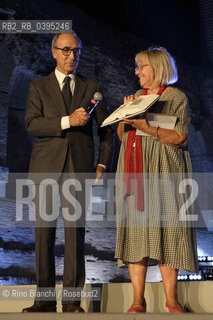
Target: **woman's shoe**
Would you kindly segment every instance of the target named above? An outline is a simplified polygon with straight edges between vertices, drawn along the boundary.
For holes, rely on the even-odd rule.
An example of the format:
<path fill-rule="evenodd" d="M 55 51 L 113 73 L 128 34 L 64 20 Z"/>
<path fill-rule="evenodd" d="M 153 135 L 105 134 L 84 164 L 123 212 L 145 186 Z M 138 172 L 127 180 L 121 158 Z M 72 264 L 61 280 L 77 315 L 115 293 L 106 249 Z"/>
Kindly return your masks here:
<path fill-rule="evenodd" d="M 145 313 L 146 311 L 146 302 L 144 298 L 144 301 L 142 305 L 133 305 L 128 309 L 127 313 Z"/>
<path fill-rule="evenodd" d="M 170 314 L 171 313 L 185 313 L 186 311 L 183 307 L 179 307 L 171 306 L 166 303 L 166 307 L 168 308 Z"/>

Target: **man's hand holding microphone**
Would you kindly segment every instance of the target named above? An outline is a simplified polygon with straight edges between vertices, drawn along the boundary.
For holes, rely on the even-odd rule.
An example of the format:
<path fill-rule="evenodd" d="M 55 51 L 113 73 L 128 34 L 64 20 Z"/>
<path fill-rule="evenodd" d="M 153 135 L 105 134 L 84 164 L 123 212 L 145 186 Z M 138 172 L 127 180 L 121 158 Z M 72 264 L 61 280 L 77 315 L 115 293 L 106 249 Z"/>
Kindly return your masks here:
<path fill-rule="evenodd" d="M 84 126 L 87 122 L 89 118 L 90 115 L 97 106 L 100 101 L 101 101 L 103 96 L 102 95 L 100 92 L 95 92 L 92 99 L 91 100 L 89 106 L 85 109 L 81 107 L 77 109 L 69 116 L 70 126 Z"/>
<path fill-rule="evenodd" d="M 76 109 L 69 117 L 70 126 L 72 127 L 83 126 L 87 123 L 89 116 L 89 115 L 84 108 L 80 107 L 81 108 Z"/>
<path fill-rule="evenodd" d="M 99 92 L 95 92 L 94 96 L 93 94 L 93 99 L 91 100 L 89 105 L 86 109 L 81 107 L 75 110 L 69 117 L 70 126 L 72 127 L 83 126 L 86 124 L 90 116 L 90 115 L 97 106 L 98 104 L 102 99 L 102 94 Z M 98 184 L 99 180 L 102 179 L 105 171 L 105 166 L 98 164 L 96 168 L 96 175 L 95 184 Z"/>

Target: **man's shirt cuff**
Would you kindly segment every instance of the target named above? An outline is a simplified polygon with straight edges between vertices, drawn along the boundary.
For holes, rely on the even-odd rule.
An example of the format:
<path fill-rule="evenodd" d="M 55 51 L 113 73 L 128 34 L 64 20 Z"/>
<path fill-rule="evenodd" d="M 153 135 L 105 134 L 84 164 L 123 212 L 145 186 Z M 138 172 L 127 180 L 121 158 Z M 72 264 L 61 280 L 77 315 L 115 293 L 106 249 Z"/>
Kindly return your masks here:
<path fill-rule="evenodd" d="M 70 128 L 69 116 L 65 116 L 61 118 L 61 130 L 64 130 Z"/>
<path fill-rule="evenodd" d="M 104 168 L 105 170 L 106 168 L 106 166 L 102 164 L 98 163 L 98 165 Z"/>

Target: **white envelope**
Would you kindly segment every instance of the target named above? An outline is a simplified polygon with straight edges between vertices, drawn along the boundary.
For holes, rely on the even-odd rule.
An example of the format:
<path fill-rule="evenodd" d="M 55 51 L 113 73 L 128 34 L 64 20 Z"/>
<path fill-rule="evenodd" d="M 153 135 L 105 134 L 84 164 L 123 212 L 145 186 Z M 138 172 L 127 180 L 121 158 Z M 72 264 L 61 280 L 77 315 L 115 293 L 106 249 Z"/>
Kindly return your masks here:
<path fill-rule="evenodd" d="M 150 126 L 163 128 L 168 129 L 174 129 L 177 119 L 177 117 L 173 116 L 169 116 L 161 114 L 155 113 L 147 113 L 145 116 L 146 119 Z M 136 131 L 136 135 L 146 136 L 150 136 L 150 134 L 149 134 L 137 129 Z"/>

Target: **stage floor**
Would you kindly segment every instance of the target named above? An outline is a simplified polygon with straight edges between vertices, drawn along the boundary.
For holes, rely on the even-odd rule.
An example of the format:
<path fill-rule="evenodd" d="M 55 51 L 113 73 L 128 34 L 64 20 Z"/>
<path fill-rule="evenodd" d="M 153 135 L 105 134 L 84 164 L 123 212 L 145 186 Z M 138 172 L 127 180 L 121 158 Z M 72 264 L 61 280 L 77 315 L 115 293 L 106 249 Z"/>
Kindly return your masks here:
<path fill-rule="evenodd" d="M 116 320 L 165 320 L 169 320 L 174 319 L 174 315 L 172 314 L 115 314 L 112 313 L 108 314 L 99 314 L 101 313 L 85 314 L 51 314 L 39 313 L 41 314 L 36 314 L 36 319 L 39 320 L 70 320 L 71 316 L 73 320 L 101 320 Z M 212 320 L 212 314 L 184 314 L 184 318 L 182 314 L 176 314 L 175 317 L 176 320 L 201 320 L 199 319 L 206 320 Z M 0 320 L 23 320 L 23 314 L 9 314 L 3 313 L 5 314 L 0 314 Z M 35 314 L 25 314 L 24 317 L 25 320 L 35 320 Z"/>

